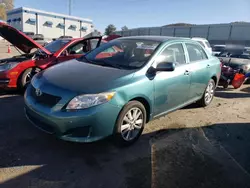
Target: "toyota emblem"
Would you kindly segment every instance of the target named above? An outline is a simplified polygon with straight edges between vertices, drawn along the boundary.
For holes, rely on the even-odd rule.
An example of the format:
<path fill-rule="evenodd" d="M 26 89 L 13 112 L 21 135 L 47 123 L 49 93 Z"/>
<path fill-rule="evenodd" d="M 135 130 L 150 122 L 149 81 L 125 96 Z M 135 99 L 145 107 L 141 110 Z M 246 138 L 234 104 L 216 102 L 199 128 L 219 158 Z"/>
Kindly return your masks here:
<path fill-rule="evenodd" d="M 37 96 L 41 96 L 42 94 L 42 92 L 38 87 L 35 91 L 35 92 Z"/>

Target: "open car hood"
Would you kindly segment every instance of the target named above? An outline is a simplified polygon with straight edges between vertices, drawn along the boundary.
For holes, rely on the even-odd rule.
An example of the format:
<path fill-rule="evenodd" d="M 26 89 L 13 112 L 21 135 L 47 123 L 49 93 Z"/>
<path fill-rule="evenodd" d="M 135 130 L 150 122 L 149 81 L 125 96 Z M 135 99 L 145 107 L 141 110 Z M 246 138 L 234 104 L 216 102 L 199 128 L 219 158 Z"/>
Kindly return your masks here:
<path fill-rule="evenodd" d="M 39 44 L 37 43 L 33 40 L 20 31 L 5 23 L 1 22 L 0 23 L 0 36 L 25 53 L 30 53 L 32 49 L 36 48 L 40 49 L 48 55 L 52 54 L 51 53 Z"/>

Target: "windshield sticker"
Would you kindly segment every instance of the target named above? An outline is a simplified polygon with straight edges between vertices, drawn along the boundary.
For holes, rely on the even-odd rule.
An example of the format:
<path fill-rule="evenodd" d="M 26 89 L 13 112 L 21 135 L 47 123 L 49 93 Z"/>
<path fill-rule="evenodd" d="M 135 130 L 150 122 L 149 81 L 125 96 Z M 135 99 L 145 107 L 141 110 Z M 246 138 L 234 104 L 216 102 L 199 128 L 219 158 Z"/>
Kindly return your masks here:
<path fill-rule="evenodd" d="M 153 50 L 158 46 L 146 45 L 142 44 L 138 46 L 137 45 L 137 49 L 146 49 Z"/>

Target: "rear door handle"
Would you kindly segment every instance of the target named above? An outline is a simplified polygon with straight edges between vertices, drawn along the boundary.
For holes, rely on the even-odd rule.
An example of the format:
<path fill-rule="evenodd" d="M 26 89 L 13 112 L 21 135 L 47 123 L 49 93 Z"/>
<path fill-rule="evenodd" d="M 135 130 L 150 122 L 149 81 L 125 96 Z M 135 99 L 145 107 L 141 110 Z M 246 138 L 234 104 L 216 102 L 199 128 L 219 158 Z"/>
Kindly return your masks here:
<path fill-rule="evenodd" d="M 190 73 L 187 69 L 184 74 L 185 75 L 189 75 Z"/>

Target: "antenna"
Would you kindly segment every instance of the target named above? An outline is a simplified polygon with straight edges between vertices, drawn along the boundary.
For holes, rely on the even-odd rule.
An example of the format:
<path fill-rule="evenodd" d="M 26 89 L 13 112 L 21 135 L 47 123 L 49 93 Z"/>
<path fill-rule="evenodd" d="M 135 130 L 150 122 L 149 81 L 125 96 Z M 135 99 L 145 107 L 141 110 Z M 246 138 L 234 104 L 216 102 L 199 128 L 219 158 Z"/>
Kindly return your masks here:
<path fill-rule="evenodd" d="M 72 0 L 69 0 L 69 15 L 71 15 L 71 10 L 72 6 L 71 8 L 72 2 Z"/>

